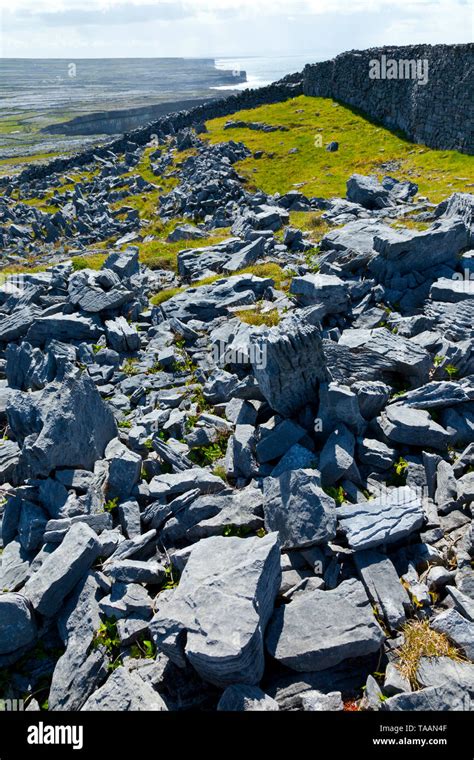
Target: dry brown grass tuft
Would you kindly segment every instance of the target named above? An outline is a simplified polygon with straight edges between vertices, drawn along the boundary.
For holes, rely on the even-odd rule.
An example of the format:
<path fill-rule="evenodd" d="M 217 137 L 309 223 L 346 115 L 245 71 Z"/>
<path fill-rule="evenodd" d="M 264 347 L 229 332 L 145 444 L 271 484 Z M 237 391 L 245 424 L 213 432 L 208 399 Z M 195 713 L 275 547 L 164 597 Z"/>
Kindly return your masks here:
<path fill-rule="evenodd" d="M 416 676 L 421 657 L 449 657 L 454 660 L 461 661 L 465 659 L 459 651 L 444 634 L 431 630 L 428 620 L 411 620 L 405 624 L 403 629 L 404 643 L 396 652 L 400 660 L 397 666 L 404 677 L 408 679 L 414 690 L 420 688 Z"/>

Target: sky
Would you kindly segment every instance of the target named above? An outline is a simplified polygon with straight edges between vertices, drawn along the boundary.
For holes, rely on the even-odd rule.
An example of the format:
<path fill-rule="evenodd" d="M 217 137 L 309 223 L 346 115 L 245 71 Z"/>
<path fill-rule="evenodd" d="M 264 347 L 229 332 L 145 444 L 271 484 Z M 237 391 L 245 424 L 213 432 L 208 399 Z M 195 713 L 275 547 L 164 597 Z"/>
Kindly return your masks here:
<path fill-rule="evenodd" d="M 320 59 L 351 49 L 360 49 L 387 44 L 440 43 L 472 42 L 473 36 L 473 0 L 0 0 L 0 57 L 52 58 L 155 57 L 183 56 L 198 57 L 253 56 L 291 56 L 311 54 Z"/>

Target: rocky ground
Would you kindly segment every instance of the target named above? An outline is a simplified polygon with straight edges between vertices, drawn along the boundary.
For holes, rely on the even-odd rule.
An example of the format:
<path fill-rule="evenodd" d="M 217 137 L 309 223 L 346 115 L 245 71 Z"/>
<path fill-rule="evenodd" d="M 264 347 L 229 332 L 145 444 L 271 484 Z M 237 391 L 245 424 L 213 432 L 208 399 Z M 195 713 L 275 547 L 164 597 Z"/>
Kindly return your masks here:
<path fill-rule="evenodd" d="M 160 177 L 176 151 L 194 149 L 181 165 L 178 185 L 160 198 L 161 219 L 186 219 L 173 232 L 174 240 L 203 238 L 202 247 L 179 252 L 177 272 L 145 268 L 131 242 L 141 223 L 134 208 L 111 210 L 112 203 L 148 189 L 144 178 L 121 179 L 140 159 L 143 149 L 131 144 L 128 152 L 95 162 L 95 176 L 68 189 L 54 215 L 38 208 L 37 199 L 55 187 L 54 175 L 25 185 L 13 179 L 0 200 L 4 254 L 10 266 L 41 258 L 52 265 L 45 271 L 10 275 L 0 290 L 0 412 L 4 433 L 0 448 L 2 552 L 0 574 L 0 656 L 3 695 L 26 699 L 29 710 L 426 710 L 469 709 L 474 692 L 474 538 L 471 509 L 474 497 L 474 288 L 473 284 L 474 196 L 457 192 L 436 206 L 418 197 L 416 184 L 354 175 L 347 180 L 347 198 L 308 198 L 296 190 L 280 196 L 248 191 L 232 165 L 249 152 L 241 142 L 209 146 L 190 130 L 161 143 L 149 160 Z M 77 268 L 72 254 L 115 234 L 120 239 L 100 270 Z M 305 232 L 288 225 L 291 211 L 318 212 L 330 228 L 316 251 Z M 206 246 L 206 237 L 230 226 L 230 237 Z M 393 226 L 407 216 L 427 229 Z"/>

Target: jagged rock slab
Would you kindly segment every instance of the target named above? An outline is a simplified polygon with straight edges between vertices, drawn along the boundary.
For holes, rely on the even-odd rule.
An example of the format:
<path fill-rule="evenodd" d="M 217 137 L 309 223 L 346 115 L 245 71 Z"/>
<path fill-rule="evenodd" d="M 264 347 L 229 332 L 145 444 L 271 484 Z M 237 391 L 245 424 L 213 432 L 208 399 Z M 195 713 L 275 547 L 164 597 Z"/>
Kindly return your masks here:
<path fill-rule="evenodd" d="M 94 638 L 102 622 L 98 602 L 103 592 L 98 574 L 93 571 L 83 576 L 61 610 L 58 616 L 58 630 L 66 646 L 66 650 L 57 662 L 53 674 L 48 699 L 49 710 L 60 711 L 79 710 L 91 694 L 106 678 L 109 661 L 105 647 L 94 646 Z"/>
<path fill-rule="evenodd" d="M 415 692 L 397 694 L 382 702 L 381 709 L 388 711 L 402 711 L 406 712 L 421 711 L 427 712 L 450 711 L 462 711 L 470 709 L 470 698 L 462 688 L 450 684 L 445 686 L 425 688 Z"/>
<path fill-rule="evenodd" d="M 260 490 L 251 485 L 245 488 L 228 493 L 216 494 L 211 497 L 210 501 L 215 503 L 218 510 L 217 514 L 207 519 L 203 518 L 186 531 L 186 536 L 188 540 L 194 541 L 214 535 L 222 535 L 223 529 L 227 526 L 232 526 L 237 529 L 244 528 L 253 531 L 263 527 L 263 494 Z M 205 497 L 201 497 L 195 501 L 204 501 Z"/>
<path fill-rule="evenodd" d="M 5 315 L 0 321 L 0 341 L 7 342 L 17 340 L 25 335 L 39 314 L 39 309 L 27 306 L 24 308 L 16 311 L 10 315 Z"/>
<path fill-rule="evenodd" d="M 110 675 L 105 684 L 92 694 L 81 709 L 85 711 L 167 711 L 166 703 L 158 693 L 134 671 L 128 671 L 125 667 L 121 666 Z"/>
<path fill-rule="evenodd" d="M 350 329 L 344 331 L 338 344 L 353 349 L 362 347 L 366 350 L 380 355 L 388 361 L 392 370 L 414 379 L 418 385 L 427 382 L 432 364 L 431 358 L 427 351 L 406 338 L 392 333 L 386 327 L 371 329 Z"/>
<path fill-rule="evenodd" d="M 321 472 L 321 478 L 325 487 L 332 485 L 345 476 L 350 477 L 351 471 L 356 472 L 354 456 L 355 444 L 355 438 L 351 431 L 344 425 L 340 424 L 331 434 L 326 441 L 320 455 L 319 467 Z"/>
<path fill-rule="evenodd" d="M 379 649 L 384 639 L 384 635 L 374 617 L 367 597 L 361 583 L 355 580 L 344 581 L 335 590 L 327 591 L 317 590 L 303 593 L 276 610 L 270 622 L 266 638 L 267 649 L 274 658 L 291 669 L 298 671 L 316 671 L 330 668 L 350 658 L 362 656 L 375 652 Z"/>
<path fill-rule="evenodd" d="M 17 392 L 10 397 L 7 409 L 7 418 L 17 441 L 22 443 L 19 466 L 26 477 L 46 476 L 57 467 L 68 467 L 92 470 L 95 462 L 103 456 L 106 446 L 117 434 L 117 428 L 112 413 L 102 400 L 93 382 L 86 373 L 79 374 L 75 372 L 65 377 L 63 381 L 56 381 L 48 385 L 44 390 L 32 393 Z"/>
<path fill-rule="evenodd" d="M 349 201 L 362 205 L 365 208 L 371 210 L 384 208 L 393 204 L 390 195 L 389 190 L 378 181 L 376 176 L 366 176 L 355 173 L 348 179 L 347 184 L 346 196 Z"/>
<path fill-rule="evenodd" d="M 13 483 L 16 479 L 16 471 L 20 458 L 20 449 L 17 443 L 9 440 L 4 440 L 0 442 L 0 484 L 7 482 Z"/>
<path fill-rule="evenodd" d="M 436 320 L 436 330 L 449 340 L 454 341 L 464 340 L 470 338 L 474 335 L 474 299 L 470 299 L 455 303 L 428 302 L 425 308 L 426 315 Z"/>
<path fill-rule="evenodd" d="M 19 540 L 16 539 L 9 542 L 5 547 L 1 556 L 0 577 L 0 588 L 4 591 L 15 591 L 19 590 L 26 580 L 29 574 L 30 565 L 32 557 L 32 554 L 24 550 Z"/>
<path fill-rule="evenodd" d="M 454 603 L 455 608 L 465 617 L 472 622 L 474 622 L 474 600 L 455 587 L 447 586 L 446 589 L 448 595 L 450 596 Z"/>
<path fill-rule="evenodd" d="M 290 420 L 284 420 L 279 424 L 269 433 L 260 439 L 256 446 L 256 452 L 259 462 L 263 463 L 271 461 L 280 457 L 294 444 L 301 440 L 306 434 L 306 430 L 301 427 Z"/>
<path fill-rule="evenodd" d="M 319 328 L 306 324 L 290 324 L 286 325 L 282 323 L 278 328 L 273 328 L 265 334 L 252 336 L 251 340 L 258 348 L 257 355 L 262 357 L 261 361 L 252 363 L 253 372 L 264 396 L 272 408 L 283 415 L 290 416 L 307 403 L 316 402 L 319 383 L 327 380 L 326 367 Z"/>
<path fill-rule="evenodd" d="M 206 323 L 219 316 L 227 314 L 230 308 L 254 304 L 267 288 L 273 285 L 273 280 L 245 274 L 219 280 L 212 284 L 195 288 L 190 288 L 183 292 L 174 296 L 162 304 L 160 308 L 166 319 L 176 318 L 186 323 L 191 319 L 198 319 Z"/>
<path fill-rule="evenodd" d="M 379 608 L 391 630 L 396 630 L 405 622 L 407 614 L 411 608 L 409 596 L 400 579 L 391 560 L 385 555 L 373 550 L 357 551 L 354 557 L 354 562 L 369 597 Z"/>
<path fill-rule="evenodd" d="M 357 550 L 368 549 L 398 541 L 420 528 L 424 521 L 424 513 L 420 496 L 407 486 L 388 490 L 379 497 L 362 503 L 338 508 L 337 514 L 341 530 L 345 533 L 350 547 Z"/>
<path fill-rule="evenodd" d="M 388 226 L 372 219 L 363 219 L 355 221 L 351 221 L 342 227 L 329 231 L 321 240 L 321 251 L 330 251 L 335 253 L 329 258 L 334 260 L 340 268 L 350 270 L 366 267 L 369 262 L 377 256 L 374 246 L 374 238 L 378 235 L 382 235 L 390 230 Z"/>
<path fill-rule="evenodd" d="M 442 408 L 452 406 L 469 401 L 473 392 L 470 388 L 465 388 L 457 382 L 451 381 L 434 381 L 422 386 L 409 391 L 398 398 L 396 403 L 401 403 L 405 407 L 420 409 Z"/>
<path fill-rule="evenodd" d="M 336 275 L 316 274 L 310 274 L 293 278 L 290 288 L 290 293 L 296 296 L 298 302 L 303 306 L 315 305 L 320 304 L 324 307 L 321 313 L 321 317 L 330 314 L 335 314 L 346 311 L 349 301 L 346 284 Z"/>
<path fill-rule="evenodd" d="M 78 314 L 71 315 L 67 314 L 61 314 L 57 315 L 47 316 L 35 319 L 27 333 L 26 340 L 31 344 L 35 346 L 41 346 L 54 336 L 56 340 L 66 343 L 71 343 L 84 341 L 89 342 L 94 342 L 98 340 L 103 333 L 103 329 L 92 319 Z"/>
<path fill-rule="evenodd" d="M 178 495 L 196 489 L 203 493 L 217 493 L 225 488 L 225 484 L 220 477 L 214 475 L 204 468 L 195 467 L 178 473 L 165 474 L 157 476 L 150 481 L 149 487 L 150 493 L 153 498 L 159 498 L 163 496 L 167 496 Z"/>
<path fill-rule="evenodd" d="M 250 538 L 246 539 L 215 537 L 201 540 L 192 550 L 176 590 L 162 603 L 158 602 L 158 612 L 151 621 L 150 628 L 156 644 L 175 664 L 184 665 L 187 659 L 203 679 L 218 686 L 242 683 L 253 685 L 260 681 L 264 670 L 263 632 L 271 614 L 281 578 L 280 553 L 276 534 L 269 534 L 263 538 Z"/>
<path fill-rule="evenodd" d="M 422 687 L 440 687 L 451 684 L 456 687 L 461 686 L 468 694 L 474 695 L 474 664 L 466 661 L 458 661 L 446 656 L 431 658 L 421 657 L 416 674 L 417 680 Z"/>
<path fill-rule="evenodd" d="M 82 576 L 88 571 L 99 555 L 100 551 L 100 544 L 96 533 L 84 523 L 77 523 L 72 526 L 59 547 L 47 557 L 37 572 L 30 577 L 24 588 L 24 594 L 30 601 L 35 610 L 47 617 L 53 617 L 60 609 L 64 600 L 73 589 Z"/>
<path fill-rule="evenodd" d="M 453 609 L 449 609 L 442 612 L 431 621 L 431 628 L 445 635 L 460 648 L 469 659 L 474 661 L 474 623 L 463 617 L 460 613 Z"/>
<path fill-rule="evenodd" d="M 381 279 L 393 274 L 402 275 L 411 273 L 415 270 L 423 272 L 428 269 L 445 264 L 456 267 L 458 253 L 469 245 L 469 232 L 464 222 L 460 219 L 453 218 L 444 220 L 426 230 L 419 232 L 411 230 L 388 228 L 384 234 L 377 235 L 374 239 L 374 247 L 379 255 L 370 262 L 369 269 Z"/>
<path fill-rule="evenodd" d="M 260 711 L 279 711 L 279 706 L 277 702 L 259 688 L 255 686 L 240 684 L 236 684 L 226 688 L 217 705 L 217 711 L 235 711 L 239 712 Z"/>
<path fill-rule="evenodd" d="M 134 294 L 131 290 L 127 290 L 121 283 L 119 276 L 109 268 L 98 272 L 87 270 L 77 272 L 70 277 L 68 289 L 70 302 L 86 313 L 96 313 L 117 309 L 132 299 Z"/>
<path fill-rule="evenodd" d="M 109 347 L 119 353 L 125 353 L 137 351 L 140 347 L 140 337 L 136 329 L 131 325 L 127 321 L 124 317 L 118 317 L 114 320 L 109 320 L 105 322 L 107 339 Z"/>
<path fill-rule="evenodd" d="M 320 477 L 318 471 L 300 469 L 282 473 L 278 478 L 266 478 L 264 482 L 264 504 L 265 526 L 268 531 L 277 531 L 283 548 L 298 548 L 324 543 L 334 538 L 336 531 L 336 514 L 335 501 L 322 490 L 320 483 Z"/>
<path fill-rule="evenodd" d="M 439 424 L 432 419 L 426 410 L 407 407 L 402 403 L 390 404 L 378 419 L 380 429 L 390 442 L 422 447 L 431 447 L 442 450 L 446 449 L 450 441 L 449 433 Z"/>

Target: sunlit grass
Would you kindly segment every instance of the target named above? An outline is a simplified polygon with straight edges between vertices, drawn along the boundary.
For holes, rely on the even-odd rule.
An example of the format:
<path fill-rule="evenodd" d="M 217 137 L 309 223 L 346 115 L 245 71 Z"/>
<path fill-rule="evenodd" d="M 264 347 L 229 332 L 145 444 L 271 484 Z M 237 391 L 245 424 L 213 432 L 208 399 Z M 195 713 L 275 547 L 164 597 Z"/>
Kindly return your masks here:
<path fill-rule="evenodd" d="M 242 140 L 252 151 L 263 150 L 275 157 L 249 158 L 236 164 L 236 169 L 248 179 L 248 188 L 259 188 L 269 193 L 283 193 L 298 187 L 307 196 L 334 197 L 345 197 L 347 179 L 352 173 L 375 174 L 380 177 L 387 174 L 419 184 L 419 192 L 434 202 L 438 202 L 455 191 L 465 191 L 474 185 L 474 157 L 452 151 L 442 151 L 415 144 L 381 126 L 376 125 L 349 108 L 330 99 L 301 96 L 288 101 L 238 112 L 239 119 L 288 126 L 290 131 L 267 133 L 242 129 L 223 130 L 228 116 L 206 122 L 209 133 L 203 137 L 214 143 L 232 140 Z M 325 150 L 326 143 L 339 141 L 339 151 L 331 153 Z M 317 147 L 320 135 L 323 147 Z M 294 147 L 298 152 L 289 154 Z"/>

